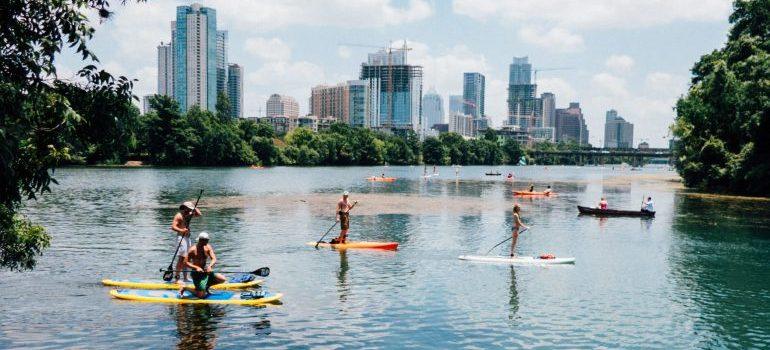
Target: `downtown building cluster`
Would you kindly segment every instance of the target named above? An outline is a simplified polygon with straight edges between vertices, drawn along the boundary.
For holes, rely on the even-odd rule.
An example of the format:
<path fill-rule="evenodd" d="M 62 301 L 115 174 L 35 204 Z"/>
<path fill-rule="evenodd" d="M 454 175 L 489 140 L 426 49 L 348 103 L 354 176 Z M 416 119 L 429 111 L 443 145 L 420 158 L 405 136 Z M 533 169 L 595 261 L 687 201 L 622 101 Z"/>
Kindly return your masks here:
<path fill-rule="evenodd" d="M 157 49 L 157 70 L 158 74 L 157 94 L 170 97 L 177 101 L 182 111 L 187 111 L 193 106 L 199 106 L 202 110 L 215 111 L 219 95 L 227 96 L 230 105 L 229 116 L 233 118 L 243 117 L 243 67 L 237 64 L 228 62 L 228 31 L 217 29 L 216 10 L 195 3 L 189 6 L 178 6 L 176 10 L 176 20 L 171 22 L 171 40 L 166 43 L 161 42 Z M 144 112 L 149 110 L 148 95 L 144 102 Z"/>

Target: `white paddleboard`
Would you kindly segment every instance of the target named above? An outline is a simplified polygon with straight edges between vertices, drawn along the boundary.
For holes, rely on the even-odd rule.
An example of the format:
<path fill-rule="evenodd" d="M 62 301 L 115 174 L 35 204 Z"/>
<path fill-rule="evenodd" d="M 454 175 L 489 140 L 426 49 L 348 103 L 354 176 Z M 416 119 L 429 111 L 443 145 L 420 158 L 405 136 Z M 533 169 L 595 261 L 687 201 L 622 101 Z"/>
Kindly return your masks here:
<path fill-rule="evenodd" d="M 524 256 L 509 257 L 501 256 L 485 256 L 463 255 L 458 257 L 461 260 L 496 263 L 519 264 L 541 265 L 548 264 L 575 264 L 575 258 L 570 257 L 564 258 L 542 259 L 538 257 Z"/>

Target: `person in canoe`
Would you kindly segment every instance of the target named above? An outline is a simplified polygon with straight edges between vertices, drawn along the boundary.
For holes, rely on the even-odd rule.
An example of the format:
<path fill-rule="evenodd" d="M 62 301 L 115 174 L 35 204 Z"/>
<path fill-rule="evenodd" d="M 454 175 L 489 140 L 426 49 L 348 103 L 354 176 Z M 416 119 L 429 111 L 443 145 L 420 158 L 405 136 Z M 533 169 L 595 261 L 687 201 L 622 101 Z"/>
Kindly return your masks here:
<path fill-rule="evenodd" d="M 172 223 L 171 228 L 177 235 L 177 245 L 179 246 L 176 257 L 177 259 L 175 280 L 180 282 L 180 276 L 179 271 L 183 270 L 182 258 L 187 252 L 191 245 L 189 225 L 190 219 L 194 216 L 200 216 L 202 212 L 191 203 L 193 202 L 187 201 L 180 205 L 178 213 L 174 217 Z M 182 281 L 189 282 L 187 272 L 183 272 Z"/>
<path fill-rule="evenodd" d="M 600 208 L 598 209 L 606 210 L 608 207 L 608 203 L 605 198 L 606 197 L 601 197 L 601 199 L 598 206 Z"/>
<path fill-rule="evenodd" d="M 213 272 L 213 268 L 217 261 L 213 248 L 209 243 L 209 235 L 205 232 L 201 232 L 198 236 L 196 244 L 188 249 L 182 260 L 185 268 L 192 269 L 191 275 L 193 280 L 194 288 L 193 294 L 197 297 L 203 299 L 209 295 L 208 289 L 212 286 L 226 282 L 226 278 L 223 275 Z M 185 286 L 183 283 L 179 290 L 180 298 L 184 294 Z M 210 257 L 210 263 L 206 263 Z"/>
<path fill-rule="evenodd" d="M 548 185 L 544 192 L 545 195 L 550 195 L 552 191 L 550 184 L 549 187 Z"/>
<path fill-rule="evenodd" d="M 643 204 L 641 210 L 647 212 L 654 212 L 654 205 L 653 201 L 651 197 L 647 197 L 647 200 L 643 202 Z"/>
<path fill-rule="evenodd" d="M 517 241 L 519 233 L 522 229 L 529 228 L 523 224 L 520 218 L 520 208 L 519 204 L 513 204 L 513 222 L 512 231 L 511 250 L 510 257 L 514 257 L 515 253 L 515 248 Z"/>
<path fill-rule="evenodd" d="M 349 211 L 352 207 L 351 203 L 348 200 L 349 194 L 348 190 L 343 193 L 342 199 L 337 203 L 336 219 L 340 224 L 340 232 L 339 237 L 332 239 L 330 243 L 335 244 L 346 243 L 347 234 L 349 229 Z"/>

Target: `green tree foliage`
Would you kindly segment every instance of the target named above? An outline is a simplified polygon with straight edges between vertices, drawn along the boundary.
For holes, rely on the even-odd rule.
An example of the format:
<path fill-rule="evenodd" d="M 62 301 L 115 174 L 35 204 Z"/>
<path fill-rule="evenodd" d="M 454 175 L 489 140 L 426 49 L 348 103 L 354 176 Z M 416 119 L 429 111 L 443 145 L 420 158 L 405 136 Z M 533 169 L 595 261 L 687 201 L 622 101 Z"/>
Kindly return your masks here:
<path fill-rule="evenodd" d="M 518 164 L 520 159 L 524 154 L 524 152 L 520 146 L 519 143 L 512 139 L 507 139 L 504 143 L 502 147 L 502 151 L 506 164 Z M 552 143 L 548 142 L 542 142 L 545 144 L 552 145 Z M 537 147 L 537 144 L 534 146 Z"/>
<path fill-rule="evenodd" d="M 107 0 L 67 0 L 49 1 L 5 0 L 0 8 L 0 43 L 2 50 L 0 57 L 0 267 L 16 270 L 31 269 L 35 264 L 35 257 L 47 247 L 50 239 L 42 228 L 20 217 L 17 213 L 23 199 L 32 199 L 42 193 L 49 191 L 54 168 L 72 160 L 72 151 L 77 151 L 76 155 L 90 161 L 99 158 L 114 160 L 124 157 L 127 152 L 124 146 L 131 143 L 126 131 L 131 127 L 122 124 L 130 109 L 132 81 L 124 77 L 117 78 L 89 63 L 99 61 L 86 45 L 95 33 L 87 14 L 94 14 L 100 19 L 107 19 L 110 13 Z M 59 79 L 54 61 L 66 46 L 87 62 L 73 82 Z M 107 139 L 116 130 L 120 134 L 117 140 Z M 120 109 L 117 116 L 111 114 L 109 108 Z M 107 135 L 94 135 L 103 131 Z"/>
<path fill-rule="evenodd" d="M 770 140 L 767 136 L 770 132 L 770 0 L 739 0 L 734 2 L 734 11 L 730 18 L 732 25 L 725 47 L 702 56 L 692 69 L 693 75 L 689 92 L 678 101 L 676 107 L 677 117 L 672 129 L 678 140 L 675 148 L 677 169 L 687 186 L 711 191 L 740 193 L 770 196 L 770 183 L 766 180 L 770 173 Z"/>
<path fill-rule="evenodd" d="M 423 153 L 423 160 L 425 164 L 448 165 L 450 164 L 450 160 L 449 151 L 442 143 L 438 138 L 433 137 L 429 137 L 424 140 L 422 145 Z"/>

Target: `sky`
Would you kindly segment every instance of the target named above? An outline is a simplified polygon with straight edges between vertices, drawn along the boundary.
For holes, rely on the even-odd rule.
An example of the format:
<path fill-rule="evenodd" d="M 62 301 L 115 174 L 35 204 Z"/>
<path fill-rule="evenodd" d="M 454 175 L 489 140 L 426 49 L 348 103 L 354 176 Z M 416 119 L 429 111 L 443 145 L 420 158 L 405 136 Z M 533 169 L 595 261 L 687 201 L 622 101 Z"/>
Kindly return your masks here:
<path fill-rule="evenodd" d="M 673 108 L 678 97 L 686 93 L 690 78 L 690 69 L 700 56 L 723 46 L 729 27 L 728 18 L 732 8 L 730 0 L 337 0 L 323 1 L 301 0 L 213 0 L 197 2 L 217 10 L 217 27 L 229 32 L 229 61 L 244 68 L 244 117 L 264 115 L 265 102 L 271 93 L 291 95 L 299 102 L 302 115 L 307 113 L 311 86 L 333 84 L 357 78 L 367 54 L 391 42 L 400 47 L 405 40 L 410 49 L 407 62 L 424 67 L 423 93 L 434 88 L 448 104 L 448 95 L 462 94 L 462 72 L 482 72 L 486 77 L 486 111 L 494 126 L 500 126 L 505 118 L 508 69 L 513 57 L 528 56 L 534 69 L 543 69 L 537 75 L 538 93 L 554 92 L 558 109 L 579 101 L 586 119 L 592 145 L 602 145 L 606 110 L 613 109 L 634 125 L 634 144 L 645 140 L 653 147 L 667 147 L 668 129 L 675 116 Z M 169 0 L 113 5 L 114 17 L 102 23 L 94 22 L 96 33 L 90 45 L 104 68 L 112 73 L 137 79 L 134 92 L 138 96 L 156 93 L 157 79 L 157 44 L 170 41 L 170 22 L 175 18 L 175 7 L 193 3 Z M 72 76 L 83 64 L 75 55 L 65 54 L 57 63 L 60 77 Z"/>

